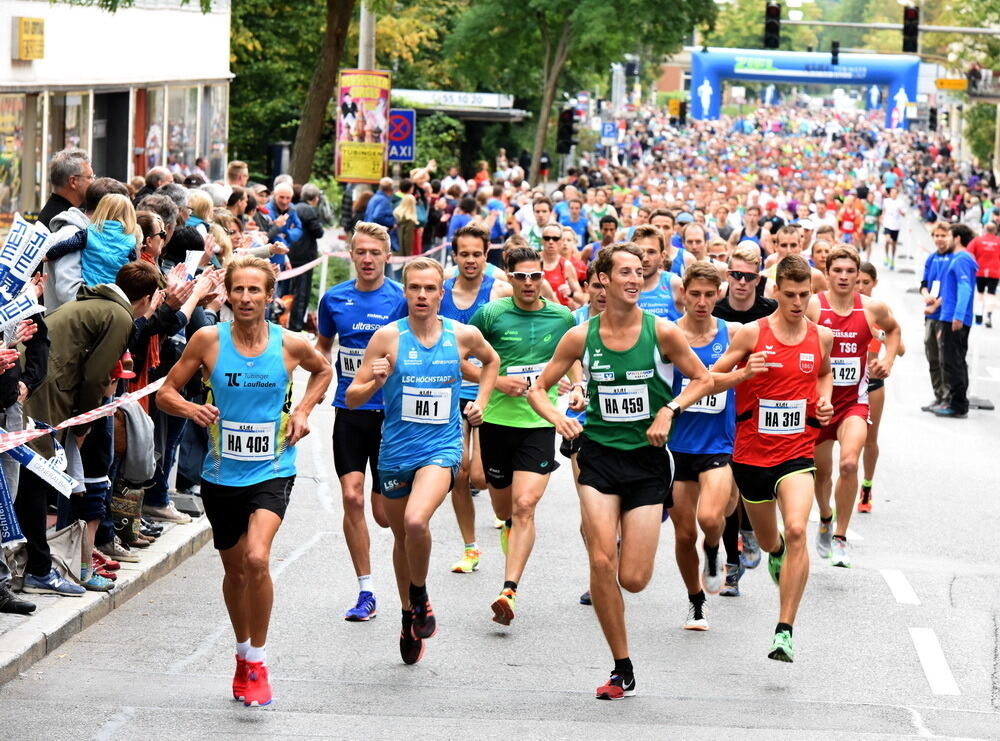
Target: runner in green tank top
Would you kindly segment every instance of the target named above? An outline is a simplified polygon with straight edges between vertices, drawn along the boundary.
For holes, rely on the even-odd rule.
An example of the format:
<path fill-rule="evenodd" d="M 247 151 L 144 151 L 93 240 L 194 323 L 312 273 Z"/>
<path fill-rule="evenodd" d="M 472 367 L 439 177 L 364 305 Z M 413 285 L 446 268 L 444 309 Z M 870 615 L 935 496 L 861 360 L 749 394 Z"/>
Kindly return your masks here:
<path fill-rule="evenodd" d="M 561 434 L 571 440 L 583 432 L 578 459 L 578 487 L 590 565 L 592 602 L 616 664 L 609 680 L 595 692 L 599 699 L 620 699 L 635 693 L 635 680 L 629 654 L 621 586 L 631 592 L 641 591 L 651 579 L 664 503 L 668 504 L 672 470 L 670 452 L 665 448 L 674 416 L 712 391 L 714 381 L 675 324 L 642 311 L 637 304 L 643 283 L 641 251 L 632 243 L 617 243 L 601 249 L 595 270 L 607 287 L 605 312 L 566 333 L 539 379 L 528 392 L 529 405 Z M 577 360 L 582 361 L 590 397 L 585 426 L 557 411 L 547 393 Z M 672 363 L 691 381 L 676 399 L 671 398 Z M 583 395 L 575 384 L 569 401 L 572 409 L 583 410 Z"/>

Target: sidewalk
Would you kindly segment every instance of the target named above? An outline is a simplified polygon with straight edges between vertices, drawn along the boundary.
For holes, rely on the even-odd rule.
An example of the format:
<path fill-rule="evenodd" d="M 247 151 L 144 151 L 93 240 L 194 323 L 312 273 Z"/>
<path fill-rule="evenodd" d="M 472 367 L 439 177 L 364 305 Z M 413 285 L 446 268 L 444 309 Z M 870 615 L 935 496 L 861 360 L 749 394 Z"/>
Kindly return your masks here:
<path fill-rule="evenodd" d="M 210 541 L 212 532 L 206 517 L 202 516 L 188 524 L 168 526 L 154 544 L 139 552 L 140 563 L 122 563 L 115 589 L 107 593 L 89 592 L 79 599 L 46 595 L 24 594 L 24 598 L 35 603 L 37 608 L 34 614 L 27 616 L 0 614 L 0 684 L 10 681 L 71 637 L 93 624 L 179 565 Z"/>

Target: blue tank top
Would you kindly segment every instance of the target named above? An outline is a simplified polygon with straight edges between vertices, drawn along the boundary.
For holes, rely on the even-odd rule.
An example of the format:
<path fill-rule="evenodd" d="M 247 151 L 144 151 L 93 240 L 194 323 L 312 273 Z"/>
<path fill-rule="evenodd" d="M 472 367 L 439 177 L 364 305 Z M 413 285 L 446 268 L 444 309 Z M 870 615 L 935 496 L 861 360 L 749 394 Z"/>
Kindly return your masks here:
<path fill-rule="evenodd" d="M 460 309 L 454 304 L 453 293 L 456 278 L 451 278 L 445 281 L 440 311 L 441 316 L 463 323 L 468 324 L 470 319 L 479 307 L 489 302 L 491 293 L 495 278 L 484 274 L 480 289 L 471 306 L 466 309 Z M 474 400 L 478 396 L 479 385 L 463 379 L 459 396 L 463 399 Z M 482 368 L 480 360 L 470 356 L 469 361 Z"/>
<path fill-rule="evenodd" d="M 668 271 L 661 271 L 658 284 L 655 288 L 640 293 L 638 304 L 641 309 L 648 311 L 659 317 L 676 321 L 681 315 L 677 308 L 671 289 L 671 279 L 674 274 Z"/>
<path fill-rule="evenodd" d="M 589 312 L 590 308 L 587 304 L 571 312 L 576 324 L 581 325 L 590 320 Z M 567 417 L 578 420 L 582 426 L 585 422 L 586 416 L 586 411 L 577 411 L 567 408 L 566 413 Z"/>
<path fill-rule="evenodd" d="M 408 318 L 396 321 L 399 333 L 397 356 L 392 370 L 383 388 L 385 409 L 378 469 L 389 472 L 415 469 L 426 465 L 459 466 L 463 448 L 459 393 L 461 380 L 460 356 L 453 321 L 442 317 L 442 331 L 437 343 L 431 348 L 424 347 L 410 330 Z"/>
<path fill-rule="evenodd" d="M 675 257 L 671 265 L 670 271 L 679 276 L 683 276 L 685 265 L 684 257 L 686 250 L 682 247 L 677 247 Z"/>
<path fill-rule="evenodd" d="M 287 446 L 287 428 L 291 406 L 292 382 L 284 364 L 282 330 L 278 325 L 268 323 L 269 339 L 266 350 L 260 356 L 248 357 L 236 351 L 231 334 L 231 321 L 217 324 L 219 344 L 218 358 L 206 384 L 208 393 L 206 401 L 219 409 L 220 421 L 208 427 L 209 436 L 208 451 L 203 465 L 202 476 L 207 481 L 226 486 L 247 486 L 271 479 L 296 475 L 296 448 Z"/>
<path fill-rule="evenodd" d="M 735 391 L 731 388 L 726 391 L 705 397 L 686 409 L 677 419 L 672 428 L 669 448 L 675 452 L 702 454 L 731 454 L 733 450 L 736 420 L 735 415 Z M 724 354 L 730 343 L 728 326 L 724 320 L 716 318 L 717 330 L 715 338 L 708 345 L 691 348 L 708 369 Z M 688 379 L 675 367 L 673 391 L 675 397 L 681 393 L 687 385 Z"/>

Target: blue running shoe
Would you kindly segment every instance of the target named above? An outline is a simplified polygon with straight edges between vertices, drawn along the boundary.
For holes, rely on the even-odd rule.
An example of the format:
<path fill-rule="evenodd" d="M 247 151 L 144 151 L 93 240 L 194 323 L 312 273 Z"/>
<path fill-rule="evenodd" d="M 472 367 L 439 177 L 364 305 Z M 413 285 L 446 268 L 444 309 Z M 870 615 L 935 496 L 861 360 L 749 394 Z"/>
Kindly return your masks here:
<path fill-rule="evenodd" d="M 742 543 L 742 549 L 740 555 L 740 561 L 743 567 L 750 570 L 754 569 L 759 565 L 761 558 L 761 552 L 755 536 L 754 531 L 741 530 L 740 535 Z"/>
<path fill-rule="evenodd" d="M 29 574 L 24 575 L 22 591 L 27 593 L 44 594 L 55 594 L 61 596 L 80 597 L 87 591 L 84 587 L 74 584 L 63 578 L 54 568 L 44 577 L 39 577 Z"/>
<path fill-rule="evenodd" d="M 377 617 L 376 600 L 374 594 L 368 590 L 360 592 L 356 606 L 348 610 L 345 614 L 345 620 L 353 622 L 364 622 Z"/>

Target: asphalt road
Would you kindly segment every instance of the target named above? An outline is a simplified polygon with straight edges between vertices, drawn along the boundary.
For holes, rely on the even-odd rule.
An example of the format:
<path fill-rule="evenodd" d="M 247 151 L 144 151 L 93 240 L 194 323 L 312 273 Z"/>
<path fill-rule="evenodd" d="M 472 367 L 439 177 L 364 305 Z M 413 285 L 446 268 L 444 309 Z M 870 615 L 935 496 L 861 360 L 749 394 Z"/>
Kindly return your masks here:
<path fill-rule="evenodd" d="M 447 568 L 461 553 L 461 540 L 448 502 L 433 519 L 434 548 L 428 585 L 441 628 L 417 666 L 402 666 L 398 653 L 398 606 L 391 569 L 389 532 L 373 533 L 373 564 L 381 617 L 367 624 L 345 623 L 341 617 L 358 592 L 341 530 L 340 496 L 330 454 L 331 409 L 313 414 L 313 435 L 301 443 L 300 473 L 287 519 L 274 546 L 276 601 L 268 650 L 276 701 L 270 709 L 247 709 L 228 699 L 234 649 L 220 594 L 221 564 L 210 547 L 0 689 L 5 738 L 81 739 L 212 738 L 698 738 L 784 739 L 794 738 L 1000 737 L 1000 569 L 994 556 L 998 518 L 996 463 L 1000 431 L 996 412 L 974 411 L 967 420 L 941 420 L 918 410 L 931 397 L 922 350 L 921 302 L 909 289 L 918 279 L 899 270 L 885 275 L 877 293 L 890 302 L 903 324 L 908 351 L 889 381 L 873 513 L 852 520 L 854 569 L 836 569 L 816 558 L 795 629 L 796 662 L 788 665 L 766 659 L 777 610 L 777 591 L 762 567 L 744 576 L 740 598 L 709 597 L 710 632 L 685 633 L 686 595 L 673 561 L 673 528 L 664 526 L 654 579 L 645 592 L 625 598 L 639 694 L 619 704 L 595 701 L 592 690 L 606 679 L 612 662 L 591 609 L 576 602 L 587 581 L 586 559 L 577 532 L 579 517 L 568 464 L 556 472 L 538 509 L 538 542 L 519 590 L 519 614 L 510 629 L 493 624 L 489 605 L 503 582 L 499 544 L 485 493 L 477 499 L 478 535 L 484 554 L 479 573 L 452 575 Z M 973 393 L 1000 401 L 1000 330 L 975 329 L 972 336 Z M 910 240 L 919 265 L 928 239 L 918 228 Z"/>

